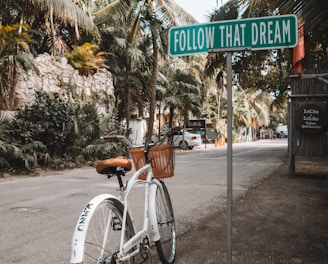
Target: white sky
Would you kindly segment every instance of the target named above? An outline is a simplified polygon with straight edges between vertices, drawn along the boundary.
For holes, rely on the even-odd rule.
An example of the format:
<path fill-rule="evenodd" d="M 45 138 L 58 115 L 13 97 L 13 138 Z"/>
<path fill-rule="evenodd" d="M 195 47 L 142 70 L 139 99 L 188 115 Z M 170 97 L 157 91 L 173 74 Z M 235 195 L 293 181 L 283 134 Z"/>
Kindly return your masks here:
<path fill-rule="evenodd" d="M 205 23 L 209 22 L 207 17 L 206 16 L 215 9 L 217 4 L 218 4 L 219 7 L 223 6 L 221 5 L 227 1 L 225 0 L 173 0 L 193 16 L 200 23 Z"/>

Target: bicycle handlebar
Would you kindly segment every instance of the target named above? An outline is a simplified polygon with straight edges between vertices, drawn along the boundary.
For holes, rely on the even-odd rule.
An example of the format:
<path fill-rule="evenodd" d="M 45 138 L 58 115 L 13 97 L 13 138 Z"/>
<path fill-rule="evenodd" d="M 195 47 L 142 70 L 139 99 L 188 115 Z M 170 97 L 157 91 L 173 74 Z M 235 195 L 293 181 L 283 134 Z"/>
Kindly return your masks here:
<path fill-rule="evenodd" d="M 117 136 L 118 135 L 105 135 L 107 136 L 102 136 L 101 139 L 108 140 L 114 140 L 118 139 Z"/>

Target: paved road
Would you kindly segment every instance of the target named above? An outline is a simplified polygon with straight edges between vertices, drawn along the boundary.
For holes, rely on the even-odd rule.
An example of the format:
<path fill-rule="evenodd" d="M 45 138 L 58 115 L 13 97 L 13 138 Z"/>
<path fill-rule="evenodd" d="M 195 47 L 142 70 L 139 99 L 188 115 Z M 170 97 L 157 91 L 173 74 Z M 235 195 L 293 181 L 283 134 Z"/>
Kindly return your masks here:
<path fill-rule="evenodd" d="M 0 182 L 0 263 L 19 263 L 24 264 L 49 263 L 69 263 L 71 238 L 78 215 L 87 201 L 97 194 L 108 192 L 113 193 L 117 187 L 114 179 L 108 181 L 103 175 L 97 175 L 93 169 L 78 169 L 62 173 L 57 173 L 43 177 L 36 177 Z M 190 151 L 177 151 L 175 176 L 166 180 L 172 198 L 178 229 L 178 234 L 188 231 L 188 226 L 196 222 L 205 214 L 216 208 L 224 206 L 226 202 L 226 147 L 214 148 L 212 144 Z M 249 187 L 257 184 L 279 166 L 283 159 L 287 157 L 287 140 L 261 141 L 233 145 L 233 170 L 234 198 L 246 191 Z M 142 188 L 138 188 L 131 198 L 135 201 L 142 201 Z M 142 208 L 141 203 L 132 210 L 136 221 Z M 137 220 L 137 226 L 142 225 Z"/>

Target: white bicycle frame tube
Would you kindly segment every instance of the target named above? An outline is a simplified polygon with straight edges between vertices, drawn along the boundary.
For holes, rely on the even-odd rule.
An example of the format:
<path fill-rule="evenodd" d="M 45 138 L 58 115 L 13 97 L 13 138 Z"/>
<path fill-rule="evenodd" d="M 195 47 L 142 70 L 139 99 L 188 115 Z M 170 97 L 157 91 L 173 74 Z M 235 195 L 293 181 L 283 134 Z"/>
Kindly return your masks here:
<path fill-rule="evenodd" d="M 149 206 L 150 210 L 149 212 L 150 224 L 151 229 L 150 229 L 153 241 L 157 241 L 161 238 L 160 237 L 157 220 L 156 209 L 156 196 L 157 188 L 160 188 L 160 195 L 164 196 L 164 194 L 163 189 L 161 184 L 158 180 L 154 179 L 153 178 L 153 183 L 156 183 L 151 186 L 150 195 L 150 202 Z M 162 197 L 163 199 L 165 198 L 163 197 Z"/>
<path fill-rule="evenodd" d="M 155 204 L 156 192 L 157 186 L 162 186 L 157 179 L 153 179 L 153 173 L 150 164 L 146 164 L 146 165 L 137 171 L 130 179 L 126 190 L 124 191 L 123 196 L 125 206 L 124 210 L 123 223 L 126 218 L 127 212 L 129 207 L 128 204 L 128 197 L 130 192 L 133 188 L 135 184 L 145 184 L 145 189 L 144 196 L 145 194 L 144 204 L 143 225 L 142 229 L 138 232 L 130 239 L 124 244 L 124 238 L 125 224 L 123 227 L 120 247 L 120 251 L 119 255 L 121 258 L 120 260 L 124 261 L 126 259 L 122 256 L 126 256 L 128 259 L 127 253 L 130 249 L 136 246 L 148 235 L 155 241 L 154 238 L 159 238 L 159 234 L 157 225 L 156 210 Z M 146 180 L 139 180 L 140 175 L 147 172 L 147 176 Z M 150 230 L 150 234 L 148 234 L 150 225 Z"/>
<path fill-rule="evenodd" d="M 122 224 L 122 230 L 119 253 L 118 255 L 121 261 L 123 261 L 137 253 L 135 252 L 128 254 L 126 253 L 134 247 L 139 247 L 140 242 L 148 235 L 151 235 L 152 240 L 155 241 L 159 240 L 160 236 L 158 230 L 156 212 L 156 192 L 157 188 L 161 188 L 161 193 L 163 196 L 163 191 L 160 182 L 153 178 L 153 173 L 150 164 L 147 164 L 135 172 L 135 173 L 128 182 L 126 190 L 122 192 L 121 199 L 115 196 L 108 194 L 101 194 L 92 199 L 85 207 L 82 212 L 76 225 L 72 241 L 71 259 L 70 264 L 80 263 L 83 261 L 84 249 L 84 244 L 89 224 L 95 210 L 102 201 L 108 199 L 113 199 L 124 205 L 124 208 Z M 145 191 L 143 223 L 142 230 L 138 231 L 134 236 L 124 243 L 124 237 L 126 226 L 126 222 L 128 211 L 128 197 L 130 192 L 136 184 L 141 184 L 139 183 L 145 184 Z M 139 176 L 147 171 L 147 176 L 146 180 L 140 180 Z M 149 227 L 150 225 L 150 234 L 148 234 Z"/>

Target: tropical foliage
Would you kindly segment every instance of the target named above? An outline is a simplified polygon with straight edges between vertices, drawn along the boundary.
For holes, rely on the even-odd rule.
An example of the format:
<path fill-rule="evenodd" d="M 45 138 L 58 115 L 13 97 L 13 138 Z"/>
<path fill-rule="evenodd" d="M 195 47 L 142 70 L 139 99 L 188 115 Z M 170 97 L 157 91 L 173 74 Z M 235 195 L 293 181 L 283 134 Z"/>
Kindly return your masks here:
<path fill-rule="evenodd" d="M 269 100 L 259 99 L 255 100 L 263 106 L 260 108 L 253 104 L 248 106 L 253 112 L 252 117 L 257 116 L 256 126 L 267 125 L 274 127 L 281 122 L 286 123 L 287 110 L 286 112 L 289 87 L 289 76 L 292 71 L 292 49 L 286 49 L 282 50 L 274 50 L 250 52 L 235 52 L 233 58 L 233 66 L 234 77 L 243 91 L 238 91 L 234 92 L 235 99 L 238 98 L 240 93 L 246 93 L 243 97 L 250 98 L 260 91 Z M 303 18 L 305 34 L 305 45 L 306 55 L 302 62 L 304 71 L 317 72 L 326 69 L 328 57 L 327 40 L 327 30 L 328 26 L 327 21 L 324 17 L 328 16 L 328 9 L 323 7 L 323 3 L 319 1 L 305 1 L 299 0 L 293 1 L 287 0 L 281 1 L 233 0 L 228 2 L 220 8 L 212 11 L 209 15 L 209 21 L 215 21 L 240 18 L 281 15 L 291 13 Z M 223 53 L 213 53 L 208 54 L 205 69 L 206 74 L 217 80 L 217 96 L 224 101 L 217 105 L 224 113 L 225 109 L 224 94 L 224 86 L 222 86 L 222 74 L 225 70 L 226 59 Z M 234 119 L 236 128 L 241 125 L 254 127 L 247 122 L 254 119 L 250 119 L 249 114 L 245 107 L 245 100 L 234 101 Z M 258 111 L 267 110 L 266 118 Z M 268 123 L 267 116 L 271 122 Z M 241 123 L 237 120 L 244 120 Z"/>
<path fill-rule="evenodd" d="M 119 24 L 115 23 L 113 24 L 126 30 L 120 33 L 125 38 L 117 39 L 123 48 L 124 59 L 126 72 L 125 73 L 126 78 L 121 86 L 126 98 L 123 103 L 126 108 L 125 115 L 128 125 L 131 112 L 130 108 L 132 83 L 132 79 L 130 75 L 133 71 L 134 62 L 138 63 L 143 60 L 141 53 L 135 47 L 143 47 L 145 51 L 151 49 L 151 53 L 148 59 L 151 61 L 147 70 L 151 72 L 148 89 L 149 97 L 149 112 L 148 127 L 154 127 L 154 120 L 156 104 L 156 91 L 158 72 L 158 56 L 166 50 L 165 44 L 167 43 L 166 37 L 169 27 L 181 23 L 197 22 L 194 19 L 172 0 L 150 1 L 146 0 L 138 1 L 130 1 L 120 0 L 112 2 L 95 13 L 95 23 L 104 25 L 116 18 L 116 22 L 122 22 Z M 148 129 L 147 141 L 151 141 L 152 130 Z"/>
<path fill-rule="evenodd" d="M 29 170 L 37 165 L 38 160 L 47 160 L 46 147 L 42 142 L 36 140 L 32 141 L 18 142 L 15 137 L 21 136 L 13 133 L 12 129 L 12 125 L 9 117 L 5 114 L 1 114 L 0 117 L 0 176 L 4 171 L 8 171 L 11 173 L 15 173 L 17 169 L 19 171 L 23 168 Z M 24 133 L 28 134 L 29 130 Z"/>
<path fill-rule="evenodd" d="M 167 55 L 168 31 L 171 26 L 196 23 L 195 19 L 172 0 L 140 0 L 136 1 L 120 0 L 96 0 L 92 1 L 76 0 L 53 0 L 49 1 L 33 0 L 0 0 L 0 109 L 15 109 L 18 104 L 16 96 L 15 85 L 20 72 L 33 68 L 32 56 L 46 52 L 56 56 L 66 56 L 71 64 L 83 75 L 92 74 L 102 66 L 109 69 L 113 77 L 115 98 L 113 104 L 116 111 L 108 116 L 99 115 L 95 102 L 81 102 L 76 98 L 74 103 L 65 100 L 57 94 L 38 94 L 34 104 L 18 111 L 13 120 L 8 120 L 5 116 L 1 116 L 0 133 L 0 168 L 11 168 L 23 166 L 28 169 L 39 164 L 52 164 L 57 168 L 64 162 L 76 163 L 77 156 L 88 160 L 109 155 L 114 151 L 119 153 L 125 150 L 118 145 L 110 146 L 99 141 L 99 134 L 117 132 L 129 134 L 129 121 L 132 116 L 141 117 L 148 111 L 148 127 L 153 127 L 156 109 L 169 112 L 169 126 L 182 125 L 191 117 L 213 119 L 213 124 L 222 125 L 226 118 L 226 58 L 224 53 L 212 53 L 192 58 L 174 59 Z M 292 54 L 291 49 L 280 50 L 235 52 L 233 57 L 234 123 L 237 132 L 246 127 L 257 129 L 261 126 L 273 126 L 286 120 L 286 108 L 289 85 L 289 75 L 292 71 Z M 328 62 L 327 47 L 328 12 L 324 1 L 282 0 L 230 0 L 224 5 L 208 13 L 209 22 L 240 18 L 278 15 L 292 13 L 303 17 L 305 33 L 306 55 L 302 62 L 304 70 L 318 71 L 326 68 Z M 152 129 L 148 129 L 147 140 L 151 138 Z M 127 127 L 122 126 L 124 120 Z"/>
<path fill-rule="evenodd" d="M 48 166 L 54 168 L 60 168 L 75 167 L 80 165 L 87 160 L 96 160 L 118 155 L 124 151 L 121 145 L 113 144 L 109 145 L 100 140 L 100 135 L 125 132 L 114 113 L 105 117 L 99 114 L 97 108 L 94 103 L 74 104 L 64 99 L 58 94 L 48 94 L 43 92 L 39 92 L 36 97 L 35 102 L 30 106 L 17 111 L 14 118 L 10 118 L 3 114 L 0 117 L 0 173 L 7 172 L 15 173 L 17 171 L 29 171 L 33 170 L 39 166 Z"/>
<path fill-rule="evenodd" d="M 67 40 L 74 43 L 80 39 L 81 33 L 90 34 L 97 37 L 98 31 L 91 17 L 87 14 L 77 5 L 70 0 L 54 0 L 50 1 L 36 0 L 22 0 L 18 1 L 14 0 L 1 0 L 0 3 L 1 16 L 0 21 L 2 25 L 23 24 L 21 23 L 28 24 L 34 31 L 35 38 L 39 41 L 34 47 L 34 51 L 39 53 L 46 52 L 51 52 L 52 55 L 62 54 L 66 51 L 68 51 Z M 84 1 L 78 1 L 82 3 Z"/>

